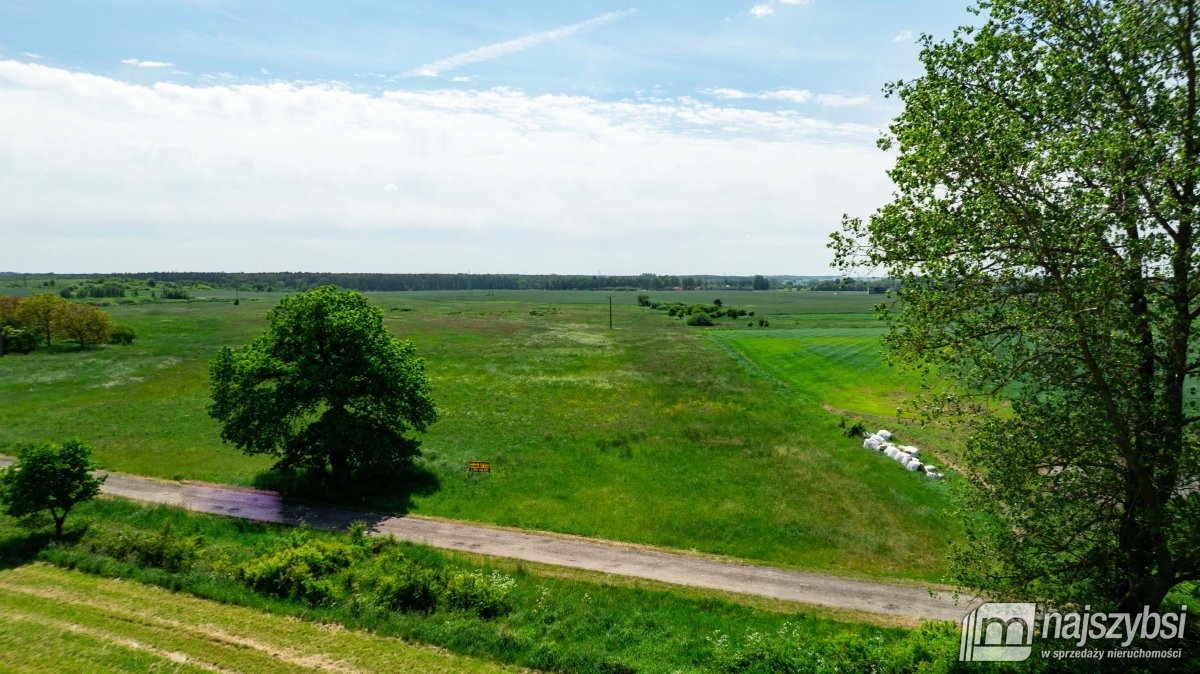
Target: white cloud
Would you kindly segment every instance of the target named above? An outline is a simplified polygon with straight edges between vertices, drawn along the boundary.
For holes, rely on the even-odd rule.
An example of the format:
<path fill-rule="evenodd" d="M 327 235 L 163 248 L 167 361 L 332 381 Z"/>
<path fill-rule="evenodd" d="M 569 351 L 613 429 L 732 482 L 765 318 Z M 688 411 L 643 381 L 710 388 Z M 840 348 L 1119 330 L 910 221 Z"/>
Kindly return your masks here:
<path fill-rule="evenodd" d="M 810 4 L 810 0 L 771 0 L 766 3 L 755 5 L 749 10 L 749 14 L 758 19 L 762 19 L 775 13 L 774 5 L 793 5 L 797 6 Z"/>
<path fill-rule="evenodd" d="M 635 273 L 648 270 L 681 273 L 824 273 L 829 258 L 823 242 L 846 211 L 862 216 L 888 198 L 887 156 L 874 148 L 877 128 L 824 121 L 792 111 L 749 110 L 692 98 L 611 102 L 580 96 L 532 95 L 511 89 L 390 91 L 374 96 L 331 85 L 302 85 L 284 82 L 191 86 L 162 82 L 148 86 L 33 64 L 0 60 L 0 204 L 0 239 L 22 253 L 15 270 L 110 271 L 158 269 L 315 269 L 353 271 L 529 271 Z M 740 227 L 753 225 L 754 240 L 744 243 Z"/>
<path fill-rule="evenodd" d="M 778 100 L 801 104 L 806 103 L 812 100 L 813 96 L 812 92 L 805 90 L 783 89 L 780 89 L 771 91 L 761 92 L 758 97 L 764 100 Z"/>
<path fill-rule="evenodd" d="M 871 100 L 869 95 L 853 96 L 846 96 L 838 94 L 816 94 L 806 89 L 780 89 L 752 92 L 729 88 L 710 88 L 701 90 L 701 93 L 720 99 L 729 100 L 748 99 L 770 101 L 783 101 L 798 104 L 803 104 L 814 102 L 822 106 L 833 107 L 862 105 L 869 104 Z"/>
<path fill-rule="evenodd" d="M 173 63 L 149 60 L 144 60 L 133 58 L 122 59 L 121 63 L 139 68 L 146 68 L 150 69 L 157 68 L 165 68 L 173 66 Z"/>
<path fill-rule="evenodd" d="M 864 105 L 869 104 L 871 100 L 869 95 L 851 96 L 845 96 L 837 94 L 820 94 L 815 97 L 816 102 L 820 105 L 834 107 Z"/>
<path fill-rule="evenodd" d="M 701 92 L 721 99 L 738 99 L 755 98 L 754 94 L 731 88 L 711 88 L 702 90 Z"/>
<path fill-rule="evenodd" d="M 456 54 L 450 57 L 424 65 L 409 71 L 404 75 L 412 77 L 434 77 L 446 71 L 451 70 L 467 65 L 490 60 L 521 51 L 546 43 L 563 39 L 581 31 L 636 14 L 636 9 L 630 9 L 605 13 L 591 19 L 546 31 Z"/>
<path fill-rule="evenodd" d="M 891 40 L 894 42 L 898 42 L 909 41 L 913 39 L 914 35 L 911 30 L 902 30 Z"/>
<path fill-rule="evenodd" d="M 44 56 L 40 54 L 27 51 L 24 51 L 20 54 L 28 58 L 36 60 L 40 60 L 44 59 Z"/>

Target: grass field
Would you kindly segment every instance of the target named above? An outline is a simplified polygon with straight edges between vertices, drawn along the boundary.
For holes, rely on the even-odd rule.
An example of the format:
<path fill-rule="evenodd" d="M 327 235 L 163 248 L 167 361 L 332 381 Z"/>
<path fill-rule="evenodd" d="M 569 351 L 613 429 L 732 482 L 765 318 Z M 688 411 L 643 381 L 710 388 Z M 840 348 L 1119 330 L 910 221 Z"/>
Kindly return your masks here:
<path fill-rule="evenodd" d="M 441 418 L 424 440 L 423 466 L 433 474 L 433 486 L 417 494 L 393 493 L 371 505 L 449 517 L 727 554 L 790 567 L 872 577 L 939 579 L 948 541 L 957 536 L 944 486 L 896 470 L 839 433 L 837 417 L 821 409 L 821 404 L 887 410 L 904 381 L 882 372 L 871 350 L 880 330 L 867 311 L 879 299 L 859 293 L 726 293 L 724 301 L 770 319 L 769 330 L 732 326 L 705 332 L 636 305 L 635 293 L 476 291 L 474 293 L 372 293 L 393 332 L 413 340 L 427 361 Z M 245 344 L 262 330 L 265 313 L 277 296 L 244 296 L 240 306 L 224 301 L 113 306 L 109 310 L 117 320 L 135 325 L 140 335 L 134 346 L 78 351 L 70 348 L 0 359 L 0 403 L 6 411 L 0 443 L 77 435 L 94 443 L 104 468 L 154 476 L 253 484 L 272 462 L 220 444 L 217 425 L 207 415 L 207 363 L 220 346 Z M 652 299 L 710 302 L 714 293 L 652 293 Z M 472 458 L 492 461 L 493 475 L 468 477 L 464 464 Z M 608 296 L 614 297 L 614 331 L 608 331 Z"/>
<path fill-rule="evenodd" d="M 744 330 L 719 332 L 716 337 L 728 344 L 742 356 L 798 392 L 835 408 L 879 416 L 894 416 L 920 385 L 916 375 L 897 371 L 883 364 L 880 340 L 886 330 L 874 324 L 863 325 L 853 327 L 811 327 L 764 331 Z M 840 326 L 851 322 L 843 318 Z"/>
<path fill-rule="evenodd" d="M 70 671 L 52 659 L 57 648 L 66 663 L 96 661 L 141 672 L 166 656 L 182 665 L 215 666 L 227 671 L 267 671 L 271 655 L 286 663 L 341 664 L 341 671 L 438 671 L 437 651 L 407 647 L 404 642 L 428 644 L 480 660 L 443 660 L 440 667 L 487 670 L 484 661 L 576 674 L 615 672 L 715 672 L 780 671 L 771 663 L 788 662 L 785 671 L 808 671 L 804 664 L 824 659 L 830 671 L 859 671 L 871 663 L 884 671 L 913 671 L 918 663 L 943 664 L 953 659 L 957 642 L 951 623 L 872 625 L 877 616 L 838 615 L 840 622 L 792 603 L 725 596 L 720 593 L 437 550 L 417 545 L 367 539 L 355 561 L 321 572 L 333 592 L 318 599 L 255 591 L 237 570 L 294 546 L 357 546 L 352 535 L 291 529 L 104 497 L 73 512 L 63 540 L 52 543 L 45 529 L 34 530 L 0 514 L 0 617 L 0 644 L 27 641 L 38 645 L 33 654 L 0 649 L 0 671 L 10 671 L 18 663 L 42 671 Z M 505 610 L 493 615 L 440 603 L 427 610 L 381 602 L 378 581 L 395 573 L 397 559 L 447 575 L 500 574 L 511 583 Z M 298 561 L 286 578 L 305 573 Z M 146 588 L 140 582 L 169 589 L 175 593 Z M 123 579 L 118 583 L 78 573 Z"/>
<path fill-rule="evenodd" d="M 0 670 L 7 672 L 38 672 L 81 673 L 142 671 L 207 672 L 334 672 L 340 674 L 369 672 L 499 672 L 520 670 L 390 638 L 213 602 L 134 582 L 103 578 L 38 563 L 0 571 Z"/>

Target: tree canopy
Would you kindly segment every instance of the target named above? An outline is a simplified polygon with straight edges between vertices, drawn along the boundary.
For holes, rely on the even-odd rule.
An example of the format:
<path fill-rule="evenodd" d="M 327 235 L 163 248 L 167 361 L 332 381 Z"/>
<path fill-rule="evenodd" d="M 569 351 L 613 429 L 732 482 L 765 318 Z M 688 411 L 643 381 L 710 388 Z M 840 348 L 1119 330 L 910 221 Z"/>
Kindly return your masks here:
<path fill-rule="evenodd" d="M 956 384 L 934 401 L 942 412 L 978 411 L 966 450 L 972 487 L 965 496 L 971 538 L 955 558 L 960 579 L 967 584 L 1050 601 L 1118 605 L 1123 611 L 1158 605 L 1173 586 L 1200 577 L 1200 466 L 1196 380 L 1200 358 L 1194 342 L 1200 295 L 1196 253 L 1200 199 L 1200 116 L 1197 111 L 1197 10 L 1194 2 L 1155 0 L 989 0 L 980 3 L 982 26 L 961 29 L 946 42 L 923 37 L 924 76 L 888 87 L 906 106 L 880 145 L 896 152 L 894 199 L 865 222 L 848 217 L 831 244 L 843 271 L 877 270 L 901 281 L 900 302 L 885 314 L 895 322 L 886 342 L 895 361 L 919 366 L 933 364 Z"/>
<path fill-rule="evenodd" d="M 418 453 L 418 441 L 404 435 L 408 430 L 423 431 L 437 418 L 423 364 L 411 342 L 399 340 L 384 327 L 382 310 L 369 305 L 363 294 L 326 286 L 283 298 L 268 314 L 268 329 L 252 343 L 239 351 L 224 347 L 210 366 L 212 397 L 209 413 L 223 424 L 222 438 L 250 454 L 265 454 L 281 458 L 276 467 L 288 470 L 299 469 L 331 470 L 335 481 L 346 482 L 354 475 L 389 475 L 402 468 Z"/>
<path fill-rule="evenodd" d="M 91 446 L 73 438 L 60 445 L 50 442 L 19 444 L 16 448 L 18 460 L 14 465 L 0 472 L 0 493 L 10 515 L 20 517 L 44 511 L 49 511 L 55 524 L 55 535 L 60 538 L 67 514 L 78 504 L 91 499 L 98 494 L 106 476 L 97 477 L 92 474 L 93 467 L 90 463 Z"/>
<path fill-rule="evenodd" d="M 91 305 L 79 303 L 68 302 L 60 307 L 54 319 L 54 332 L 62 337 L 77 342 L 82 349 L 89 344 L 98 344 L 108 342 L 112 334 L 113 324 L 107 313 Z"/>
<path fill-rule="evenodd" d="M 52 293 L 45 293 L 34 295 L 21 301 L 16 309 L 16 318 L 21 324 L 30 329 L 34 330 L 44 338 L 47 347 L 51 345 L 59 315 L 69 303 L 61 297 Z"/>

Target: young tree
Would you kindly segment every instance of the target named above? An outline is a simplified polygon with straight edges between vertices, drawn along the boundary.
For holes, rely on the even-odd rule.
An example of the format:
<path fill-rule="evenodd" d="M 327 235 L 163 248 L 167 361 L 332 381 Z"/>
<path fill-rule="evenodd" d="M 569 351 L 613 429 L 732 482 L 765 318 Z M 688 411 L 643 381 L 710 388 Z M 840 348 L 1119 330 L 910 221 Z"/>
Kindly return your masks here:
<path fill-rule="evenodd" d="M 77 342 L 82 350 L 87 344 L 98 344 L 108 342 L 112 334 L 113 324 L 107 313 L 91 305 L 80 303 L 68 303 L 57 312 L 54 323 L 54 332 L 63 337 Z"/>
<path fill-rule="evenodd" d="M 69 302 L 53 293 L 44 293 L 29 297 L 20 302 L 16 312 L 17 319 L 23 326 L 43 336 L 45 340 L 46 346 L 50 346 L 55 325 L 58 315 Z"/>
<path fill-rule="evenodd" d="M 265 454 L 280 457 L 277 467 L 285 469 L 304 468 L 322 470 L 328 465 L 336 482 L 346 483 L 356 471 L 361 475 L 393 472 L 407 465 L 418 452 L 418 441 L 403 436 L 408 429 L 423 431 L 437 418 L 423 364 L 411 342 L 398 340 L 384 328 L 382 310 L 369 304 L 362 294 L 327 286 L 284 298 L 268 314 L 269 325 L 264 334 L 239 352 L 224 347 L 211 365 L 212 398 L 209 413 L 223 424 L 222 438 L 250 454 Z"/>
<path fill-rule="evenodd" d="M 1200 355 L 1194 343 L 1200 300 L 1196 250 L 1200 223 L 1200 116 L 1197 93 L 1200 36 L 1196 3 L 1159 0 L 984 0 L 979 5 L 986 22 L 940 43 L 923 37 L 924 76 L 888 87 L 905 105 L 881 146 L 897 150 L 894 199 L 864 222 L 847 218 L 832 244 L 842 271 L 882 268 L 903 284 L 887 345 L 896 361 L 936 365 L 957 384 L 939 401 L 947 405 L 1007 400 L 1008 412 L 975 417 L 973 439 L 965 445 L 973 487 L 966 496 L 970 542 L 956 556 L 956 567 L 964 583 L 1052 601 L 1116 605 L 1125 612 L 1158 605 L 1174 585 L 1200 576 L 1200 436 L 1194 395 Z"/>
<path fill-rule="evenodd" d="M 91 447 L 81 441 L 72 439 L 60 445 L 50 442 L 17 444 L 18 461 L 12 466 L 0 472 L 0 496 L 7 506 L 9 515 L 19 517 L 48 510 L 55 524 L 55 536 L 60 538 L 66 517 L 75 506 L 96 496 L 107 476 L 96 477 L 92 473 L 93 467 L 90 463 Z"/>
<path fill-rule="evenodd" d="M 20 298 L 13 296 L 0 296 L 0 356 L 4 355 L 6 351 L 6 338 L 9 328 L 14 328 L 18 323 L 16 312 L 20 304 Z"/>

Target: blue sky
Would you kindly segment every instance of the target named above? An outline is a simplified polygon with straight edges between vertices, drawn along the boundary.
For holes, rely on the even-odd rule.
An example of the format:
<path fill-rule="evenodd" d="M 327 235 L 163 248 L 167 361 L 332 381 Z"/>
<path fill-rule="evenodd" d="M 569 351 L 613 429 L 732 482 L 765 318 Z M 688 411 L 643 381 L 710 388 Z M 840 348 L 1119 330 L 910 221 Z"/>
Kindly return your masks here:
<path fill-rule="evenodd" d="M 149 269 L 617 273 L 829 274 L 825 241 L 844 213 L 867 215 L 887 199 L 889 159 L 873 142 L 900 108 L 880 95 L 883 83 L 920 74 L 916 34 L 947 37 L 954 26 L 973 21 L 960 2 L 777 1 L 612 3 L 5 2 L 0 0 L 0 192 L 0 233 L 9 244 L 0 255 L 0 269 L 24 271 L 128 271 Z"/>

